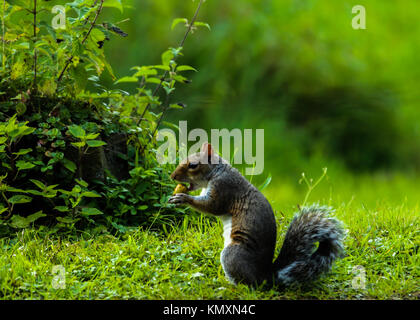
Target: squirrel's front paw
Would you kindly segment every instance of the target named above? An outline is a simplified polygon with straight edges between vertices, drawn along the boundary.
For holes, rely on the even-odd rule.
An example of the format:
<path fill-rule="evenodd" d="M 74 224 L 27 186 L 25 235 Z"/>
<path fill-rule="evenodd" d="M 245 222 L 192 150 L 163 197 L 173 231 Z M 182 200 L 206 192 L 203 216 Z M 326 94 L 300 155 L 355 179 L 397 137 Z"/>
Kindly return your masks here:
<path fill-rule="evenodd" d="M 174 204 L 177 205 L 181 205 L 188 204 L 189 194 L 179 193 L 174 195 L 169 198 L 168 203 Z"/>

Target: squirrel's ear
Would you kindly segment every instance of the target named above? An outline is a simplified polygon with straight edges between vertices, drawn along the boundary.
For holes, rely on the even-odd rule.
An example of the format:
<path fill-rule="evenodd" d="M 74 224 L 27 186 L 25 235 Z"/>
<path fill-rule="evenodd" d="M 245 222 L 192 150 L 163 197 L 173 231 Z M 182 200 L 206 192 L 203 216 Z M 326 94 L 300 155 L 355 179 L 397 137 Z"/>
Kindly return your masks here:
<path fill-rule="evenodd" d="M 214 151 L 212 146 L 210 146 L 212 145 L 206 142 L 202 145 L 201 152 L 204 153 L 208 154 L 209 157 L 213 155 Z"/>
<path fill-rule="evenodd" d="M 202 145 L 201 152 L 205 157 L 207 162 L 205 163 L 211 163 L 211 160 L 213 156 L 214 152 L 213 147 L 207 142 Z"/>

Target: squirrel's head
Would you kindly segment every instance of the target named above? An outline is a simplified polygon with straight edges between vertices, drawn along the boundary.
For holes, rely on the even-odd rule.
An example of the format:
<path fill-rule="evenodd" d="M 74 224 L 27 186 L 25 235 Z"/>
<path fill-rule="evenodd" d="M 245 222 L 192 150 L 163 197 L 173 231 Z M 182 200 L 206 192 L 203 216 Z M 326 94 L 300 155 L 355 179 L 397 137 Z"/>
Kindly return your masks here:
<path fill-rule="evenodd" d="M 185 182 L 190 184 L 188 190 L 189 191 L 193 191 L 202 188 L 206 188 L 208 184 L 210 174 L 215 164 L 219 163 L 221 158 L 215 153 L 212 147 L 209 143 L 204 143 L 202 147 L 200 152 L 193 154 L 189 156 L 181 162 L 171 175 L 171 179 L 181 182 Z"/>

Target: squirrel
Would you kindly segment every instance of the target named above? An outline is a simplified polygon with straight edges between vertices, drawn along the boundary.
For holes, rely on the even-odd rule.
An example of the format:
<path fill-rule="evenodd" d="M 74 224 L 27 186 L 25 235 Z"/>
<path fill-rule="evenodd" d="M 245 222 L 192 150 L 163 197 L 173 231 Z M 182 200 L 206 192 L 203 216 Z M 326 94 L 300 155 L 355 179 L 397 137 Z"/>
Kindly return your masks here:
<path fill-rule="evenodd" d="M 300 212 L 295 215 L 288 229 L 281 249 L 277 259 L 273 262 L 276 243 L 276 223 L 274 213 L 270 204 L 263 194 L 246 179 L 238 170 L 234 168 L 224 159 L 215 153 L 210 144 L 204 143 L 200 152 L 191 155 L 181 162 L 171 175 L 172 180 L 184 183 L 189 183 L 187 193 L 202 188 L 200 196 L 193 196 L 186 193 L 178 193 L 170 197 L 168 202 L 178 206 L 187 205 L 203 213 L 219 217 L 223 224 L 224 247 L 220 256 L 221 265 L 228 280 L 234 284 L 242 283 L 252 286 L 258 286 L 264 284 L 286 287 L 296 283 L 304 284 L 312 281 L 331 269 L 333 262 L 344 255 L 343 240 L 345 232 L 340 221 L 329 216 L 331 208 L 317 205 L 300 208 Z"/>

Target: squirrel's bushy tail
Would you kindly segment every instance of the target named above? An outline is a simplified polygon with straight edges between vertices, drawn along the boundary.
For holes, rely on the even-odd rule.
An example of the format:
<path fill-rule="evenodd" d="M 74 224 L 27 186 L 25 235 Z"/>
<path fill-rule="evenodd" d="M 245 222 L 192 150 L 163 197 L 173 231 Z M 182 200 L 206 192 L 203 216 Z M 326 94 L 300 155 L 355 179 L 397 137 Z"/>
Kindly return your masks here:
<path fill-rule="evenodd" d="M 329 271 L 334 261 L 343 256 L 343 241 L 345 233 L 340 221 L 328 215 L 333 209 L 323 206 L 315 205 L 303 208 L 295 216 L 288 229 L 279 255 L 274 263 L 275 277 L 277 285 L 285 286 L 295 283 L 306 283 L 314 280 L 323 273 Z M 315 247 L 318 242 L 318 248 Z"/>

